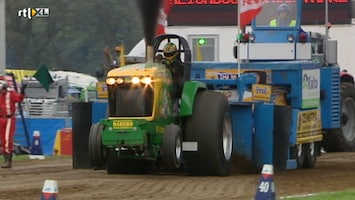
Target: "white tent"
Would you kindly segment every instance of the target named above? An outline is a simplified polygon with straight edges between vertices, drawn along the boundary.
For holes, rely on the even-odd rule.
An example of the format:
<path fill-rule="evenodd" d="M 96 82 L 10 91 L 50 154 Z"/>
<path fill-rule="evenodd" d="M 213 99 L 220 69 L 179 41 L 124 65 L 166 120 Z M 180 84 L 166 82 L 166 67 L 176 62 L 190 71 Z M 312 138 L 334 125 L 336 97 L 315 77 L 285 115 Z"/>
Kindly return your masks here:
<path fill-rule="evenodd" d="M 68 71 L 50 71 L 51 77 L 52 75 L 53 80 L 63 79 L 64 78 L 68 78 L 68 82 L 70 86 L 85 88 L 88 86 L 96 85 L 97 81 L 98 82 L 97 78 L 93 77 L 93 76 L 81 73 Z"/>

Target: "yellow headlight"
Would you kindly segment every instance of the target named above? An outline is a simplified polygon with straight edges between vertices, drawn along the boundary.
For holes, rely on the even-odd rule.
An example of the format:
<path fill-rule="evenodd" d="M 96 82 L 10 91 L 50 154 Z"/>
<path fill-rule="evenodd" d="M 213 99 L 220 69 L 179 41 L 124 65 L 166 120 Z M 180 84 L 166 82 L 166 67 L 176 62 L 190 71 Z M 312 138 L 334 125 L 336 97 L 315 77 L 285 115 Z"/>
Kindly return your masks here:
<path fill-rule="evenodd" d="M 137 77 L 133 77 L 131 81 L 133 84 L 137 84 L 140 83 L 140 79 Z"/>
<path fill-rule="evenodd" d="M 124 80 L 123 78 L 117 78 L 116 80 L 117 84 L 123 84 Z"/>
<path fill-rule="evenodd" d="M 141 82 L 144 84 L 149 85 L 153 82 L 152 81 L 151 77 L 143 77 L 141 80 Z"/>
<path fill-rule="evenodd" d="M 112 85 L 115 84 L 116 81 L 115 78 L 107 78 L 106 81 L 107 86 L 108 85 Z"/>

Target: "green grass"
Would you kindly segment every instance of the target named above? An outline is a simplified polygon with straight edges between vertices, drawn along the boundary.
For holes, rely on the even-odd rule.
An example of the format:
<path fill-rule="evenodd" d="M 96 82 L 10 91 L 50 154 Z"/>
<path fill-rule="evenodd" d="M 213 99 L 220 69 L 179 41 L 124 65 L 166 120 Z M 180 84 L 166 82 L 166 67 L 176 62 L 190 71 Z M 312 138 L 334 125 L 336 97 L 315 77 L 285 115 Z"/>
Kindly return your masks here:
<path fill-rule="evenodd" d="M 23 154 L 19 155 L 14 155 L 13 157 L 13 161 L 19 161 L 26 160 L 30 160 L 29 157 L 30 156 L 26 154 Z M 66 156 L 62 155 L 64 156 L 45 156 L 45 159 L 58 159 L 70 157 L 72 156 Z M 4 161 L 3 156 L 0 155 L 0 162 L 3 162 Z"/>
<path fill-rule="evenodd" d="M 283 197 L 278 199 L 298 200 L 337 200 L 354 200 L 355 198 L 355 190 L 347 190 L 345 191 L 335 192 L 327 193 L 323 193 L 315 194 L 308 196 L 305 195 L 301 197 Z"/>

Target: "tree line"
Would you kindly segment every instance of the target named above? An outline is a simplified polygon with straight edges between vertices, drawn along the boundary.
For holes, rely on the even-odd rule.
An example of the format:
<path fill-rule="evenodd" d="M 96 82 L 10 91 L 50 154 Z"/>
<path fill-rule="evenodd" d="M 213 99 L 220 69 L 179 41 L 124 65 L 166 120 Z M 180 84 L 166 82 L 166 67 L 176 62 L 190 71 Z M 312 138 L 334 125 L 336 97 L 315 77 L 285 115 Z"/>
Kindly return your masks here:
<path fill-rule="evenodd" d="M 94 75 L 96 70 L 103 67 L 105 60 L 103 50 L 108 48 L 113 50 L 116 45 L 124 44 L 126 50 L 130 50 L 143 36 L 142 26 L 140 20 L 140 16 L 135 1 L 129 0 L 105 0 L 101 1 L 97 0 L 59 0 L 7 0 L 5 13 L 6 17 L 6 46 L 7 56 L 6 68 L 21 69 L 37 69 L 40 65 L 45 65 L 52 70 L 65 70 L 86 73 Z M 19 11 L 27 8 L 48 8 L 49 12 L 49 17 L 34 17 L 30 19 L 23 16 L 19 16 Z"/>

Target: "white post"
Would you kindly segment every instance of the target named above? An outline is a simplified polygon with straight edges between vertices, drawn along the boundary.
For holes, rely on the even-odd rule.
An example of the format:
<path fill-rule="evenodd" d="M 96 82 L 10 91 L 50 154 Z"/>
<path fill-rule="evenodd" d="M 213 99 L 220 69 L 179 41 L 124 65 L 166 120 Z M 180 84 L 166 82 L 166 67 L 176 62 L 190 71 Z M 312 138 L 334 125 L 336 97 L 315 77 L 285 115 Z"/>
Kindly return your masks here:
<path fill-rule="evenodd" d="M 5 10 L 5 0 L 0 0 L 0 75 L 5 75 L 6 61 L 6 29 Z"/>
<path fill-rule="evenodd" d="M 238 38 L 240 33 L 242 32 L 241 29 L 240 22 L 241 24 L 241 8 L 243 1 L 244 0 L 238 0 L 238 25 L 237 30 L 238 28 L 237 33 L 237 59 L 238 73 L 238 77 L 240 77 L 240 61 L 241 63 L 240 54 L 241 56 L 240 52 L 241 48 L 240 47 L 240 40 Z"/>
<path fill-rule="evenodd" d="M 324 45 L 324 49 L 323 54 L 324 52 L 324 57 L 325 65 L 328 66 L 328 47 L 329 33 L 329 29 L 328 25 L 329 21 L 328 16 L 328 0 L 326 0 L 325 3 L 325 37 L 323 47 Z"/>

